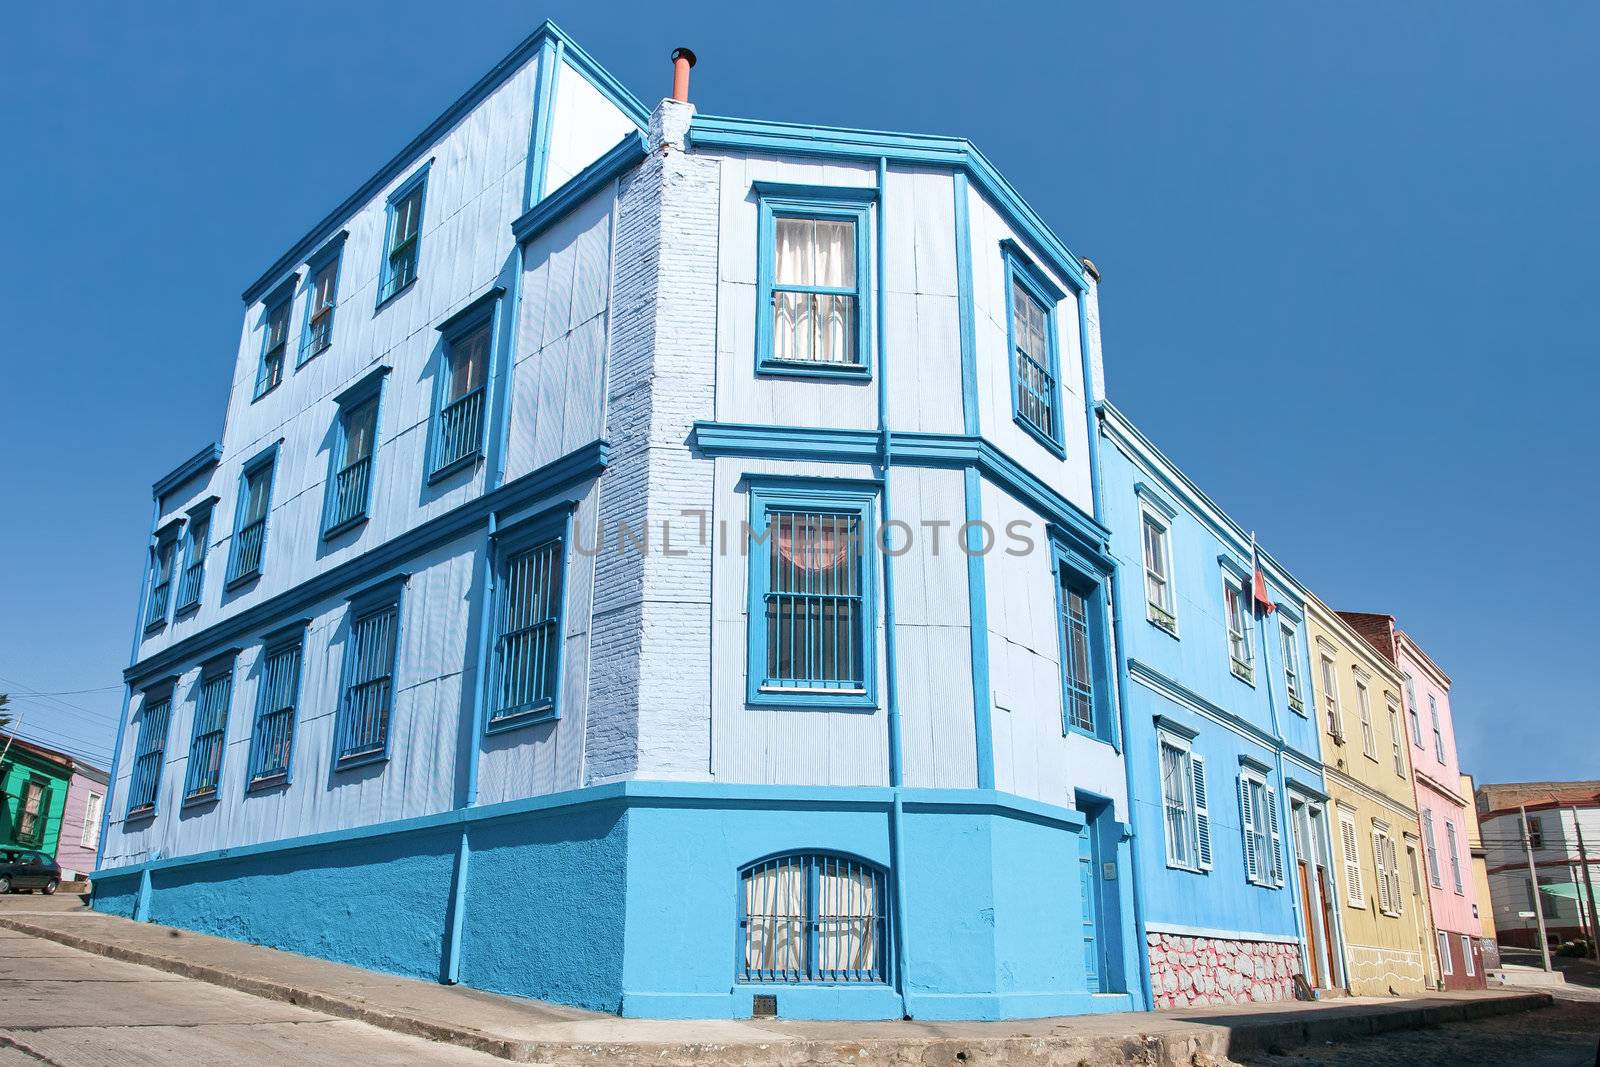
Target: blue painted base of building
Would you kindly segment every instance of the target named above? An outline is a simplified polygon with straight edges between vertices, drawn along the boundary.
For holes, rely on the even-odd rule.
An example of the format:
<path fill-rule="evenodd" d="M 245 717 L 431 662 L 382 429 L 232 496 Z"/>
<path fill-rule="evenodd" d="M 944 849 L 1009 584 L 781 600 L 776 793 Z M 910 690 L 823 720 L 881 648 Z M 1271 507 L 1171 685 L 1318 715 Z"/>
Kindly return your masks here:
<path fill-rule="evenodd" d="M 886 788 L 757 788 L 678 783 L 628 782 L 336 834 L 170 859 L 96 873 L 95 909 L 398 974 L 644 1018 L 748 1018 L 756 994 L 776 995 L 780 1017 L 813 1019 L 1003 1019 L 1141 1009 L 1125 827 L 1120 823 L 991 791 L 901 790 L 897 836 L 894 792 Z M 740 869 L 759 859 L 794 852 L 843 854 L 882 867 L 904 912 L 890 910 L 883 982 L 835 983 L 738 982 Z M 1097 843 L 1093 879 L 1084 879 L 1085 834 Z M 1085 906 L 1098 910 L 1099 924 L 1085 925 Z"/>

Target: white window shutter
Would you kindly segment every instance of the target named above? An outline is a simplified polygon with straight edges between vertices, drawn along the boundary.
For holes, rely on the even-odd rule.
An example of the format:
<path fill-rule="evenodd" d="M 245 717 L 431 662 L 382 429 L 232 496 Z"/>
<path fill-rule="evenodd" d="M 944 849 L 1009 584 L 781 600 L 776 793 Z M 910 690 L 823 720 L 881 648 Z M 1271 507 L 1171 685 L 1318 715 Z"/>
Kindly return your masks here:
<path fill-rule="evenodd" d="M 1259 862 L 1255 852 L 1255 821 L 1249 780 L 1242 776 L 1238 779 L 1241 814 L 1241 822 L 1247 879 L 1253 883 L 1259 879 Z"/>
<path fill-rule="evenodd" d="M 1341 839 L 1343 850 L 1347 901 L 1356 906 L 1362 906 L 1364 902 L 1364 894 L 1355 827 L 1353 821 L 1341 817 L 1340 822 Z"/>
<path fill-rule="evenodd" d="M 1390 886 L 1385 851 L 1385 839 L 1374 830 L 1373 837 L 1373 851 L 1375 859 L 1380 911 L 1387 912 L 1391 911 Z"/>
<path fill-rule="evenodd" d="M 1389 871 L 1391 882 L 1390 894 L 1394 910 L 1397 915 L 1403 913 L 1403 898 L 1398 861 L 1394 841 L 1390 838 L 1387 842 Z"/>
<path fill-rule="evenodd" d="M 1212 845 L 1204 758 L 1191 752 L 1191 767 L 1193 786 L 1194 812 L 1198 865 L 1203 870 L 1212 870 Z"/>
<path fill-rule="evenodd" d="M 1278 809 L 1278 798 L 1275 790 L 1269 788 L 1266 792 L 1268 811 L 1268 824 L 1270 831 L 1272 854 L 1272 871 L 1273 883 L 1281 888 L 1284 884 L 1284 868 Z"/>

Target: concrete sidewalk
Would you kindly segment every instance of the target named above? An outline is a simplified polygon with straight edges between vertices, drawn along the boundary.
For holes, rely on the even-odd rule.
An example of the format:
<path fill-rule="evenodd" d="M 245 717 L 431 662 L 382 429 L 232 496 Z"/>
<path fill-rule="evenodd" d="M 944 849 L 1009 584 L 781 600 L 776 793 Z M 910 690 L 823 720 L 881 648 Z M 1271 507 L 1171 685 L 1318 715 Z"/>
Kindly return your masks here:
<path fill-rule="evenodd" d="M 1020 1067 L 1076 1067 L 1133 1063 L 1188 1067 L 1195 1063 L 1222 1062 L 1242 1052 L 1277 1049 L 1521 1011 L 1549 1005 L 1549 995 L 1532 992 L 1445 994 L 1414 1000 L 1348 998 L 1324 1003 L 1259 1006 L 1225 1013 L 1214 1008 L 1147 1014 L 1089 1016 L 1000 1023 L 829 1023 L 780 1020 L 638 1021 L 382 974 L 242 943 L 88 912 L 12 898 L 0 910 L 0 926 L 107 956 L 406 1034 L 462 1046 L 517 1062 L 668 1067 L 733 1067 L 737 1065 L 910 1065 L 1005 1064 Z"/>

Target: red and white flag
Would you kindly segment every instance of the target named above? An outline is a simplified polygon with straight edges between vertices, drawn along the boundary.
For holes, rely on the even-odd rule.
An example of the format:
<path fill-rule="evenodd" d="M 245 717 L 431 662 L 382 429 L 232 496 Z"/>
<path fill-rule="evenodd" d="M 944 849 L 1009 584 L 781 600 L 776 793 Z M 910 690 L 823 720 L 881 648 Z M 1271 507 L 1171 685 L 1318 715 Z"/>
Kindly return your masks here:
<path fill-rule="evenodd" d="M 1253 531 L 1251 544 L 1253 573 L 1252 592 L 1252 598 L 1257 610 L 1265 614 L 1271 614 L 1276 608 L 1275 603 L 1271 600 L 1265 575 L 1260 564 L 1258 551 Z"/>

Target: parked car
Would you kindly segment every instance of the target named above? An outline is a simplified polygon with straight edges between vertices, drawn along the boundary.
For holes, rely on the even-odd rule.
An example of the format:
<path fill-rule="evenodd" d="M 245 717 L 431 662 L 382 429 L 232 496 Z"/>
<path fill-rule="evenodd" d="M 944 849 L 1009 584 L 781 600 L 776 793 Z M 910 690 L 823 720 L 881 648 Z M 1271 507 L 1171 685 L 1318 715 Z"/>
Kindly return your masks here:
<path fill-rule="evenodd" d="M 54 859 L 36 852 L 13 850 L 0 850 L 0 894 L 23 890 L 36 890 L 48 895 L 56 891 L 61 881 L 61 869 Z"/>

